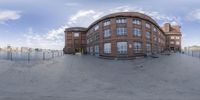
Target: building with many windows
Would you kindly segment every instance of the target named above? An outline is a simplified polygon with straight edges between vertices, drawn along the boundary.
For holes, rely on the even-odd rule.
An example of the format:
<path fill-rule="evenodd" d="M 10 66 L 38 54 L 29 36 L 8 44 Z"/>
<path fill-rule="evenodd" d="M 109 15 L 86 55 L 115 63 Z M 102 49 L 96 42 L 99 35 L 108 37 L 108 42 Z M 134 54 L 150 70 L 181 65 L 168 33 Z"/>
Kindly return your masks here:
<path fill-rule="evenodd" d="M 172 32 L 171 29 L 167 30 L 165 25 L 163 29 L 152 19 L 152 18 L 144 14 L 143 14 L 136 12 L 119 12 L 121 13 L 116 13 L 105 16 L 94 22 L 87 28 L 77 27 L 67 28 L 65 31 L 65 43 L 64 52 L 67 53 L 73 53 L 80 52 L 89 54 L 93 55 L 97 55 L 102 57 L 117 58 L 132 58 L 140 56 L 151 55 L 151 54 L 160 53 L 166 50 L 172 49 L 173 50 L 181 50 L 179 49 L 174 49 L 170 47 L 172 46 L 168 44 L 172 42 L 172 41 L 167 40 L 169 35 L 165 34 Z M 179 44 L 181 44 L 181 41 L 179 41 Z M 177 40 L 176 43 L 178 43 Z"/>
<path fill-rule="evenodd" d="M 182 35 L 180 30 L 180 26 L 178 25 L 172 25 L 169 23 L 165 23 L 163 27 L 162 28 L 166 35 L 167 40 L 166 43 L 166 48 L 171 51 L 176 51 L 174 52 L 178 51 L 181 51 L 181 39 Z"/>

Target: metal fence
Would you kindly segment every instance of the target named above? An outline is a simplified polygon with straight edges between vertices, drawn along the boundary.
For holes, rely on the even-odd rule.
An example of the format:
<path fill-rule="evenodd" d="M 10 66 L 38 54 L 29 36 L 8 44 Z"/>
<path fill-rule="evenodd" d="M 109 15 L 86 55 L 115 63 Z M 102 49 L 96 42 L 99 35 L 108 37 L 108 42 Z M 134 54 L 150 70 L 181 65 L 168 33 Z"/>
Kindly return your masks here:
<path fill-rule="evenodd" d="M 200 58 L 200 50 L 185 50 L 184 53 L 185 54 L 189 56 Z"/>
<path fill-rule="evenodd" d="M 42 51 L 36 51 L 22 52 L 10 51 L 6 51 L 0 50 L 0 59 L 15 61 L 35 61 L 48 60 L 61 56 L 63 56 L 63 51 L 59 50 Z"/>

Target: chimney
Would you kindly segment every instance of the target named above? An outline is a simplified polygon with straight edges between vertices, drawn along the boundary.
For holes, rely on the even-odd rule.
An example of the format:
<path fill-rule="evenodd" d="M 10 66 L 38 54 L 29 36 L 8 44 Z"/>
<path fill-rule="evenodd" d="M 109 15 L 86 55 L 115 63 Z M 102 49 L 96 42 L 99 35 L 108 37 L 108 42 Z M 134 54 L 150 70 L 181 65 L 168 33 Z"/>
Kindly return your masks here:
<path fill-rule="evenodd" d="M 163 31 L 165 32 L 169 32 L 170 31 L 170 27 L 171 27 L 170 23 L 165 23 L 163 27 Z"/>

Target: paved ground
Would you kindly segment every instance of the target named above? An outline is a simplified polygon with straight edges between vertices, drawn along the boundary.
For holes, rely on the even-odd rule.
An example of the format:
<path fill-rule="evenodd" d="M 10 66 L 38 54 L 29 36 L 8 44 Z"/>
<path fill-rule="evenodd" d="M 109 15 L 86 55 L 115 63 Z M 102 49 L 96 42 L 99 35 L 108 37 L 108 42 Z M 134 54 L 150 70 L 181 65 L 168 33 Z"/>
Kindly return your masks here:
<path fill-rule="evenodd" d="M 7 61 L 0 61 L 0 100 L 200 100 L 200 59 L 184 55 L 178 54 L 174 54 L 169 56 L 160 56 L 160 58 L 145 58 L 125 61 L 121 61 L 100 59 L 92 56 L 68 55 L 58 58 L 54 60 L 42 62 L 35 64 L 28 64 L 25 62 L 18 63 Z"/>

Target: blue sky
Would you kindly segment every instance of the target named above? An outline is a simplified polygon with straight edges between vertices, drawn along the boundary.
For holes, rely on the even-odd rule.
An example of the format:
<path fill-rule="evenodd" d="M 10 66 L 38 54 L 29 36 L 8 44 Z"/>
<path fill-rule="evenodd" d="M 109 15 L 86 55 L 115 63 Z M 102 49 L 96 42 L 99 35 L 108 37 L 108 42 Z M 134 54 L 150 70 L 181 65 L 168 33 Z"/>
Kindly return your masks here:
<path fill-rule="evenodd" d="M 177 23 L 182 27 L 181 29 L 183 36 L 183 46 L 196 45 L 200 45 L 200 1 L 196 0 L 133 0 L 78 0 L 23 0 L 0 0 L 0 47 L 10 44 L 13 46 L 22 46 L 38 48 L 63 49 L 64 45 L 64 29 L 68 27 L 75 26 L 81 26 L 85 27 L 89 26 L 92 22 L 105 15 L 115 12 L 124 11 L 135 11 L 139 12 L 144 13 L 152 17 L 161 25 L 165 22 Z"/>

